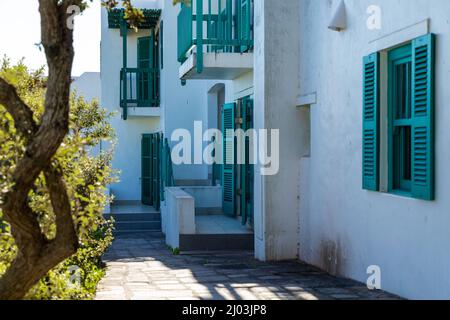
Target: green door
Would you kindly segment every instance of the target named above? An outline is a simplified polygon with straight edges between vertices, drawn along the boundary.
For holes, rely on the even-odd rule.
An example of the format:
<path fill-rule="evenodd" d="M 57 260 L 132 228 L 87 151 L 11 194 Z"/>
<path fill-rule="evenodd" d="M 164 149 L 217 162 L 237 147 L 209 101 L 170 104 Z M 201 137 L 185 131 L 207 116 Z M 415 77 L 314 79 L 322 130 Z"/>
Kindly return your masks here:
<path fill-rule="evenodd" d="M 152 135 L 143 135 L 141 145 L 141 191 L 142 195 L 141 198 L 143 204 L 148 205 L 153 205 L 152 200 L 152 157 L 151 153 L 152 139 Z"/>
<path fill-rule="evenodd" d="M 253 189 L 254 167 L 250 162 L 250 138 L 246 136 L 245 145 L 245 164 L 241 164 L 241 175 L 240 179 L 241 187 L 241 205 L 242 223 L 244 226 L 248 222 L 253 223 Z M 242 124 L 242 129 L 246 131 L 253 128 L 253 100 L 250 98 L 243 98 L 241 105 L 241 113 L 243 121 Z"/>
<path fill-rule="evenodd" d="M 223 195 L 223 208 L 224 214 L 231 216 L 235 216 L 235 178 L 236 174 L 235 155 L 234 131 L 235 127 L 235 115 L 236 103 L 231 103 L 229 104 L 225 104 L 222 109 L 222 121 L 223 143 L 223 168 L 222 173 Z M 227 130 L 232 130 L 234 134 L 227 136 Z"/>

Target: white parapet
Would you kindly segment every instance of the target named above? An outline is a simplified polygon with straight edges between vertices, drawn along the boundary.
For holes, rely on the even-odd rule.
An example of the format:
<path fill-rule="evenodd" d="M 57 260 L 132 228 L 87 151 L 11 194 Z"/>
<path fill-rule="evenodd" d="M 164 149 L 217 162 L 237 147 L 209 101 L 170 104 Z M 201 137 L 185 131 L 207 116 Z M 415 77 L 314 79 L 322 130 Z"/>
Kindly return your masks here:
<path fill-rule="evenodd" d="M 193 197 L 179 187 L 169 187 L 165 189 L 165 201 L 161 207 L 162 229 L 166 237 L 166 244 L 173 248 L 179 248 L 179 244 L 180 234 L 187 235 L 196 234 L 195 221 L 195 201 Z"/>

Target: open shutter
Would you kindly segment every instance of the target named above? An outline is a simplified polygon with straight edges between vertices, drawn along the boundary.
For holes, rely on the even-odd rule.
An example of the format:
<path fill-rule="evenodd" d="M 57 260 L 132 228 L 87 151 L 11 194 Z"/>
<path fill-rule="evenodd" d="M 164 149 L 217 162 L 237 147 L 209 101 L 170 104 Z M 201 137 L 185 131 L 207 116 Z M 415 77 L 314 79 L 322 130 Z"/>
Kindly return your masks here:
<path fill-rule="evenodd" d="M 150 63 L 151 51 L 150 46 L 151 42 L 150 37 L 142 37 L 138 38 L 138 42 L 137 55 L 138 53 L 137 62 L 138 71 L 137 74 L 137 88 L 138 106 L 145 106 L 149 99 L 149 90 L 150 86 L 149 79 L 149 74 L 148 70 L 150 67 L 151 61 Z"/>
<path fill-rule="evenodd" d="M 254 165 L 250 163 L 250 151 L 252 150 L 250 144 L 250 138 L 246 137 L 245 140 L 245 164 L 240 165 L 241 167 L 241 174 L 240 172 L 241 180 L 241 206 L 242 224 L 244 225 L 248 222 L 252 223 L 253 215 L 253 189 L 254 169 Z M 253 100 L 247 97 L 242 100 L 241 107 L 241 114 L 243 121 L 242 125 L 242 129 L 245 131 L 253 129 Z"/>
<path fill-rule="evenodd" d="M 142 194 L 141 198 L 143 204 L 148 205 L 153 205 L 152 200 L 152 174 L 151 170 L 152 162 L 151 150 L 152 140 L 150 135 L 143 135 L 142 139 L 141 152 L 141 190 Z"/>
<path fill-rule="evenodd" d="M 251 12 L 252 14 L 251 1 L 249 0 L 239 0 L 240 4 L 239 9 L 239 24 L 238 29 L 239 35 L 241 40 L 251 40 L 251 17 L 252 19 Z M 241 53 L 245 52 L 250 48 L 247 46 L 241 46 L 240 51 L 241 49 Z"/>
<path fill-rule="evenodd" d="M 230 104 L 225 104 L 222 109 L 222 119 L 223 141 L 223 159 L 224 161 L 222 173 L 223 193 L 223 210 L 226 215 L 234 216 L 235 212 L 235 178 L 236 174 L 235 155 L 235 151 L 234 134 L 227 138 L 227 130 L 235 130 L 235 112 L 236 106 L 235 102 Z"/>
<path fill-rule="evenodd" d="M 413 76 L 412 129 L 412 191 L 412 196 L 419 199 L 430 200 L 434 200 L 434 49 L 435 37 L 432 33 L 428 35 L 415 39 L 412 46 Z"/>
<path fill-rule="evenodd" d="M 160 150 L 161 137 L 160 134 L 154 134 L 152 140 L 152 179 L 152 199 L 153 205 L 156 210 L 160 210 L 160 177 L 161 173 Z"/>
<path fill-rule="evenodd" d="M 362 168 L 363 182 L 363 189 L 375 191 L 379 191 L 379 53 L 374 53 L 374 54 L 364 57 L 363 62 L 363 135 L 362 139 L 363 149 L 363 164 Z"/>

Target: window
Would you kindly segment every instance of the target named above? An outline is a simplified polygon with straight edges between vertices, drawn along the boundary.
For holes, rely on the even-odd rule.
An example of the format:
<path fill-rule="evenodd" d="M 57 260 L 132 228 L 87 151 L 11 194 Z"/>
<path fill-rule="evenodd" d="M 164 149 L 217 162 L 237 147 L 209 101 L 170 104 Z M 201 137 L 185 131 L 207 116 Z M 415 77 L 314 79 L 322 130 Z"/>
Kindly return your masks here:
<path fill-rule="evenodd" d="M 432 33 L 414 40 L 409 44 L 383 52 L 378 52 L 363 58 L 363 163 L 363 189 L 374 191 L 380 191 L 380 181 L 384 182 L 385 177 L 380 175 L 380 166 L 387 167 L 388 176 L 386 177 L 389 192 L 413 197 L 418 199 L 429 200 L 434 200 L 434 47 L 435 37 Z M 388 120 L 387 128 L 380 128 L 380 110 L 385 107 Z M 387 137 L 387 145 L 380 145 L 382 135 Z M 381 92 L 382 85 L 387 88 L 386 92 Z M 382 105 L 380 101 L 387 101 L 387 105 Z M 388 75 L 381 78 L 381 74 Z M 388 154 L 382 158 L 381 154 Z"/>

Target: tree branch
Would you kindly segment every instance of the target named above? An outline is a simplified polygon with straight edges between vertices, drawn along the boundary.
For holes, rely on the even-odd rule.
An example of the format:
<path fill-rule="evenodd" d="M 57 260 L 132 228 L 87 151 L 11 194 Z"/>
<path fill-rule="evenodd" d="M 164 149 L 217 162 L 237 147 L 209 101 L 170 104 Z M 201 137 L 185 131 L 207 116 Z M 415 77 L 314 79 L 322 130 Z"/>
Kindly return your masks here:
<path fill-rule="evenodd" d="M 28 107 L 18 95 L 14 86 L 10 85 L 7 81 L 0 77 L 0 104 L 4 105 L 9 114 L 13 117 L 14 123 L 16 129 L 20 135 L 27 139 L 33 134 L 37 131 L 37 125 L 33 118 L 33 114 L 32 110 Z"/>
<path fill-rule="evenodd" d="M 46 256 L 50 253 L 59 257 L 65 257 L 68 255 L 74 254 L 78 248 L 78 238 L 72 216 L 70 201 L 62 174 L 61 170 L 51 166 L 44 173 L 49 194 L 54 213 L 56 217 L 56 230 L 57 228 L 56 238 L 49 243 L 44 249 L 41 256 Z"/>

